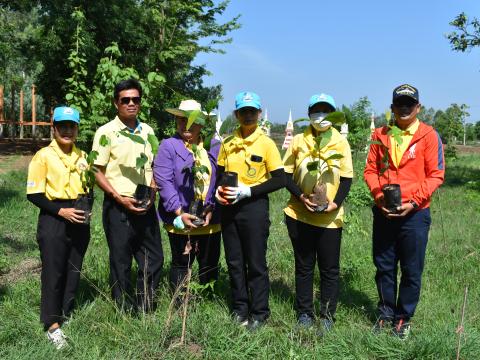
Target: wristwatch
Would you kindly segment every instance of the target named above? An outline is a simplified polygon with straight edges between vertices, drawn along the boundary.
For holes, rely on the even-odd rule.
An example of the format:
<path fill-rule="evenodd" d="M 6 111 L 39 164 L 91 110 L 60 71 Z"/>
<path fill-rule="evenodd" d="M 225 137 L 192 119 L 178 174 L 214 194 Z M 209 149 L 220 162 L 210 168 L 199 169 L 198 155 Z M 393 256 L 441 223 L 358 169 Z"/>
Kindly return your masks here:
<path fill-rule="evenodd" d="M 414 210 L 418 209 L 419 205 L 415 202 L 413 200 L 409 200 L 409 202 L 413 207 Z"/>

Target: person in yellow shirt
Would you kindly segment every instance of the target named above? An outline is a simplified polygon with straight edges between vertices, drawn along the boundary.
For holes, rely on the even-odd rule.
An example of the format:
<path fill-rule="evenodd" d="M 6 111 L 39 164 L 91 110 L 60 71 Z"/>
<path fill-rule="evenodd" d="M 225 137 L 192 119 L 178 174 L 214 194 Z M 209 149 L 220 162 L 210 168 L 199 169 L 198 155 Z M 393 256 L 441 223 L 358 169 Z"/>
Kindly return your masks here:
<path fill-rule="evenodd" d="M 266 259 L 267 242 L 270 227 L 268 194 L 285 186 L 285 176 L 280 155 L 275 143 L 257 126 L 261 111 L 260 97 L 256 94 L 248 91 L 237 94 L 235 101 L 235 115 L 240 125 L 238 130 L 222 144 L 218 160 L 219 170 L 219 179 L 225 179 L 227 173 L 236 173 L 237 184 L 231 183 L 224 187 L 225 181 L 221 180 L 216 193 L 217 201 L 223 205 L 221 209 L 221 224 L 225 250 L 225 255 L 230 277 L 232 301 L 232 309 L 234 320 L 243 326 L 247 325 L 251 331 L 263 326 L 270 314 L 269 303 L 269 280 Z"/>
<path fill-rule="evenodd" d="M 87 165 L 84 152 L 78 149 L 74 144 L 78 134 L 78 125 L 80 120 L 78 111 L 69 107 L 58 107 L 54 109 L 53 120 L 54 138 L 48 147 L 43 148 L 36 153 L 29 164 L 27 183 L 27 199 L 40 209 L 37 228 L 37 239 L 39 246 L 42 264 L 41 281 L 41 303 L 40 318 L 45 328 L 48 339 L 59 349 L 67 345 L 66 338 L 61 328 L 62 323 L 69 317 L 73 310 L 75 294 L 78 287 L 83 260 L 90 238 L 90 228 L 88 224 L 84 224 L 85 214 L 83 210 L 78 210 L 74 208 L 75 201 L 79 195 L 84 194 L 81 178 L 82 171 Z"/>
<path fill-rule="evenodd" d="M 141 105 L 142 89 L 140 83 L 134 79 L 120 81 L 114 88 L 114 104 L 117 110 L 117 117 L 101 127 L 96 131 L 92 149 L 100 153 L 94 163 L 97 169 L 96 176 L 97 185 L 104 191 L 103 216 L 103 225 L 109 247 L 110 271 L 110 282 L 113 298 L 121 309 L 128 311 L 154 311 L 156 302 L 154 296 L 160 280 L 161 270 L 163 266 L 163 253 L 158 219 L 154 208 L 155 192 L 145 208 L 134 196 L 138 184 L 149 184 L 152 188 L 156 188 L 152 173 L 152 163 L 154 155 L 151 146 L 136 143 L 119 132 L 125 131 L 141 137 L 145 142 L 149 135 L 154 135 L 153 129 L 145 123 L 141 123 L 137 118 Z M 137 261 L 138 268 L 135 294 L 131 282 L 131 273 L 132 257 Z M 148 159 L 142 171 L 136 170 L 136 159 L 143 153 Z"/>
<path fill-rule="evenodd" d="M 303 133 L 295 136 L 283 159 L 287 181 L 287 189 L 291 192 L 291 197 L 285 210 L 286 223 L 294 251 L 295 263 L 296 309 L 299 326 L 308 328 L 314 325 L 313 288 L 314 269 L 317 261 L 320 271 L 320 323 L 322 332 L 329 331 L 333 325 L 337 302 L 339 282 L 339 269 L 340 247 L 344 213 L 342 204 L 350 189 L 353 173 L 351 154 L 348 142 L 325 118 L 327 114 L 336 110 L 335 100 L 328 94 L 318 94 L 311 97 L 308 109 L 310 124 Z M 310 174 L 306 165 L 316 159 L 314 148 L 316 136 L 327 133 L 331 132 L 331 139 L 320 151 L 323 159 L 335 154 L 341 154 L 341 158 L 332 160 L 331 167 L 321 162 L 320 175 Z M 326 185 L 326 192 L 328 203 L 327 208 L 319 213 L 316 205 L 309 196 L 318 182 L 318 175 Z"/>

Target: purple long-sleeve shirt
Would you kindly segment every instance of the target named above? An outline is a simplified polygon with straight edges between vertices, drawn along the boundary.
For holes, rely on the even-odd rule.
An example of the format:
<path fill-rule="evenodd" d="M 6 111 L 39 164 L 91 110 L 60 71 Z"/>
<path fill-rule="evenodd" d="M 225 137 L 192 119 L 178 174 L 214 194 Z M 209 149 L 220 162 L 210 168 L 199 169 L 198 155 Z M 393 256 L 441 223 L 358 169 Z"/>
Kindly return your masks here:
<path fill-rule="evenodd" d="M 164 223 L 171 224 L 176 216 L 174 212 L 181 206 L 184 212 L 188 212 L 190 203 L 194 200 L 194 183 L 191 168 L 193 164 L 193 155 L 185 146 L 183 139 L 177 133 L 174 136 L 162 141 L 159 147 L 158 152 L 153 163 L 153 175 L 160 194 L 159 209 L 159 214 L 161 219 Z M 217 168 L 217 159 L 220 147 L 219 140 L 212 140 L 211 148 L 208 152 L 211 166 L 210 182 L 205 201 L 206 205 L 211 205 L 215 207 L 215 184 Z M 218 210 L 215 209 L 210 223 L 214 224 L 219 222 Z"/>

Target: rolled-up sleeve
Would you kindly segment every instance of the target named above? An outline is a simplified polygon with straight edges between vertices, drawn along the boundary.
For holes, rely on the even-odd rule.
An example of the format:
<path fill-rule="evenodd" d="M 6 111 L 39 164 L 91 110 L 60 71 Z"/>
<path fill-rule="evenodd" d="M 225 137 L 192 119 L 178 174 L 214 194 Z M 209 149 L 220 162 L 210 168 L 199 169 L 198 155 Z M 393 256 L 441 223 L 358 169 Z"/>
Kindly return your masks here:
<path fill-rule="evenodd" d="M 172 145 L 170 145 L 167 138 L 160 144 L 157 155 L 154 160 L 153 165 L 153 173 L 156 184 L 159 189 L 160 199 L 166 212 L 173 212 L 181 207 L 178 191 L 175 187 L 174 171 L 175 163 L 175 151 Z"/>

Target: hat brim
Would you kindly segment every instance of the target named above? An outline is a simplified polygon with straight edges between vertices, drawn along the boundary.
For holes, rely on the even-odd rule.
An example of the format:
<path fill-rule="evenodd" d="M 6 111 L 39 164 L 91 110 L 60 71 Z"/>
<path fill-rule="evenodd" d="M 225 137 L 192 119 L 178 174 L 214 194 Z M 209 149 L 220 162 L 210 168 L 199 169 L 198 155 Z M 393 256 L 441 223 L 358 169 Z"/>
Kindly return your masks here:
<path fill-rule="evenodd" d="M 165 111 L 176 116 L 189 118 L 188 117 L 187 111 L 176 108 L 166 108 Z M 201 112 L 205 115 L 207 115 L 209 114 L 204 111 Z M 212 113 L 211 116 L 212 116 L 216 115 Z M 192 111 L 196 111 L 194 110 L 189 110 Z"/>
<path fill-rule="evenodd" d="M 79 124 L 79 120 L 78 119 L 66 118 L 62 118 L 60 119 L 54 119 L 53 123 L 54 122 L 55 123 L 59 122 L 68 121 L 75 122 L 73 123 Z"/>
<path fill-rule="evenodd" d="M 251 107 L 257 109 L 257 110 L 261 110 L 261 105 L 257 103 L 251 102 L 247 102 L 249 103 L 242 103 L 237 106 L 235 110 L 239 110 L 239 109 L 247 107 Z"/>
<path fill-rule="evenodd" d="M 329 102 L 327 101 L 322 100 L 317 102 L 316 102 L 310 105 L 309 104 L 309 109 L 314 106 L 320 103 L 323 103 L 328 105 L 334 110 L 332 111 L 336 111 L 337 110 L 335 106 Z"/>

